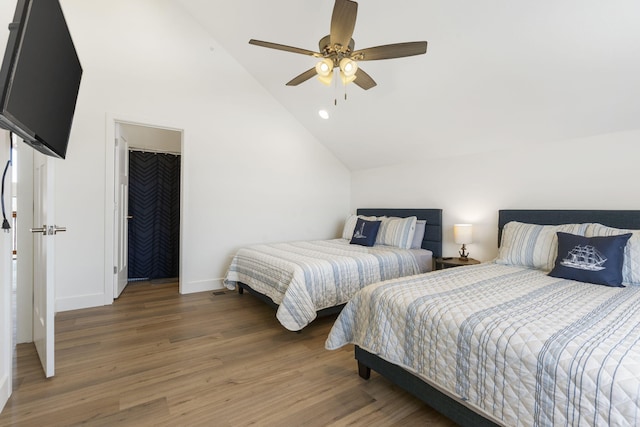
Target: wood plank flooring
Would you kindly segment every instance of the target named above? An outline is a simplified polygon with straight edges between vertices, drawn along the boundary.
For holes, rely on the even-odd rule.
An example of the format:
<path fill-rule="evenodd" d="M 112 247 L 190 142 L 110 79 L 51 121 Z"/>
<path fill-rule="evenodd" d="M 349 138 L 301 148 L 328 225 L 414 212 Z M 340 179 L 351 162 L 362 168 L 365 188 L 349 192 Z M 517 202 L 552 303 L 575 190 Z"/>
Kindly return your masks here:
<path fill-rule="evenodd" d="M 45 380 L 33 344 L 20 344 L 16 350 L 13 394 L 0 416 L 0 426 L 58 426 L 79 425 L 102 426 L 343 426 L 380 426 L 401 425 L 452 426 L 452 422 L 373 372 L 369 382 L 358 377 L 352 345 L 336 351 L 325 351 L 324 342 L 336 316 L 318 319 L 298 334 L 288 331 L 275 320 L 275 311 L 251 295 L 232 292 L 209 292 L 179 296 L 177 283 L 156 284 L 144 282 L 128 285 L 121 297 L 110 306 L 65 312 L 56 314 L 56 376 Z"/>

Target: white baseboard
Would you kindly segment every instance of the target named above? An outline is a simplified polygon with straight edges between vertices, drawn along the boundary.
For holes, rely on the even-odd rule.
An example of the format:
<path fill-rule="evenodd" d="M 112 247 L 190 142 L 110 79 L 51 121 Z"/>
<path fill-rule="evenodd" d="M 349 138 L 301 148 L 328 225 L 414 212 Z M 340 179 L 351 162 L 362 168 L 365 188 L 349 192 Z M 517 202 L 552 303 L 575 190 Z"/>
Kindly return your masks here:
<path fill-rule="evenodd" d="M 11 392 L 11 385 L 9 379 L 9 377 L 5 375 L 1 380 L 0 378 L 0 411 L 1 413 L 3 409 L 10 396 Z"/>
<path fill-rule="evenodd" d="M 183 294 L 187 294 L 192 293 L 209 291 L 218 290 L 224 289 L 223 282 L 223 278 L 213 279 L 198 281 L 193 281 L 183 284 L 180 291 Z"/>
<path fill-rule="evenodd" d="M 83 295 L 56 299 L 56 312 L 60 312 L 93 307 L 104 306 L 105 295 L 101 293 L 97 294 Z M 209 291 L 224 289 L 223 278 L 198 281 L 191 281 L 181 286 L 181 293 L 184 294 Z"/>
<path fill-rule="evenodd" d="M 55 304 L 56 312 L 60 312 L 93 307 L 102 306 L 104 305 L 105 297 L 106 296 L 102 293 L 98 294 L 82 295 L 73 297 L 61 298 L 57 298 Z"/>

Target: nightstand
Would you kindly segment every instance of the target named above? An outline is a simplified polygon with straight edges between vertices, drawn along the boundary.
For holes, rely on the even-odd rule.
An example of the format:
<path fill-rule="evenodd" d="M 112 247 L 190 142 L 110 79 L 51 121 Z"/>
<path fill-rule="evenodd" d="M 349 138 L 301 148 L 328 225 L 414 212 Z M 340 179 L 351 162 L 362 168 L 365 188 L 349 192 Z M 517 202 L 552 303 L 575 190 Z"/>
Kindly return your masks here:
<path fill-rule="evenodd" d="M 470 265 L 480 264 L 480 261 L 469 257 L 466 261 L 462 260 L 458 257 L 443 258 L 439 256 L 435 261 L 436 270 L 440 270 L 448 268 Z"/>

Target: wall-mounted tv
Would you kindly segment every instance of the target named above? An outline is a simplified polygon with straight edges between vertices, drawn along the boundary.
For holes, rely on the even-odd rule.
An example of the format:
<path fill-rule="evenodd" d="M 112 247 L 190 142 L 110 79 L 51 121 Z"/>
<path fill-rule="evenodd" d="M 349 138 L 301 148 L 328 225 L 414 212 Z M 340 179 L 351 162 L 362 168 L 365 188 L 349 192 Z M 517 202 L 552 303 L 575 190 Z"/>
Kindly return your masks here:
<path fill-rule="evenodd" d="M 0 126 L 17 134 L 28 144 L 42 153 L 64 159 L 66 155 L 68 142 L 82 74 L 82 68 L 61 7 L 58 0 L 18 0 L 14 18 L 9 25 L 9 36 L 0 73 Z"/>

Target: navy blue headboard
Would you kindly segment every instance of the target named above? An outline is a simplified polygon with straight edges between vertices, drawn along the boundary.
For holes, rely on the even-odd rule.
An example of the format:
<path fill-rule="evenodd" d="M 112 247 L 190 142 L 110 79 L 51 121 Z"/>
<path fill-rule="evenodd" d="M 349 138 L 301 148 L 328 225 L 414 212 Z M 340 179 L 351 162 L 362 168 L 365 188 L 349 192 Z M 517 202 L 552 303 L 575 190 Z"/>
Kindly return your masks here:
<path fill-rule="evenodd" d="M 381 208 L 377 209 L 373 208 L 363 208 L 357 210 L 357 215 L 376 216 L 382 216 L 405 217 L 415 216 L 419 219 L 426 220 L 425 234 L 422 243 L 422 248 L 432 251 L 434 257 L 442 257 L 442 209 L 409 209 Z"/>
<path fill-rule="evenodd" d="M 545 225 L 556 225 L 574 223 L 586 223 L 591 222 L 603 224 L 611 227 L 629 229 L 640 229 L 640 211 L 636 210 L 500 210 L 498 224 L 499 229 L 498 236 L 498 245 L 500 245 L 502 232 L 504 225 L 511 221 L 517 221 L 525 223 Z"/>

